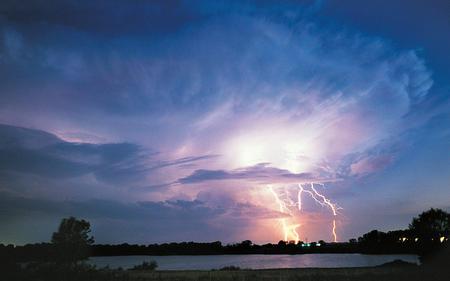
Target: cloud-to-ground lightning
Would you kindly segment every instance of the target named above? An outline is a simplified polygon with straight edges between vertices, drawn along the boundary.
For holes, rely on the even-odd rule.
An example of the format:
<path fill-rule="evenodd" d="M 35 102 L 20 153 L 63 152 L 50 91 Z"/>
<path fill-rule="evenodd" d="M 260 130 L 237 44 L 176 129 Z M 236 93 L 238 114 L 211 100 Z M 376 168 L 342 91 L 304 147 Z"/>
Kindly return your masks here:
<path fill-rule="evenodd" d="M 336 217 L 338 216 L 338 212 L 341 208 L 335 204 L 329 199 L 315 188 L 314 183 L 309 183 L 311 184 L 305 186 L 298 183 L 297 202 L 293 201 L 286 187 L 283 190 L 283 194 L 278 194 L 270 185 L 269 188 L 270 192 L 272 193 L 279 208 L 279 211 L 293 216 L 293 209 L 296 207 L 300 213 L 302 210 L 302 196 L 304 193 L 308 195 L 317 203 L 323 207 L 327 207 L 331 210 L 333 217 L 331 230 L 331 234 L 334 242 L 337 242 L 336 223 Z M 285 242 L 290 238 L 296 242 L 300 241 L 300 235 L 297 231 L 297 228 L 300 227 L 300 224 L 289 224 L 286 218 L 280 218 L 280 224 L 281 222 Z M 284 198 L 280 196 L 284 194 Z"/>
<path fill-rule="evenodd" d="M 280 222 L 282 226 L 284 237 L 284 241 L 288 241 L 289 238 L 291 238 L 296 242 L 294 243 L 298 243 L 300 237 L 297 231 L 297 228 L 300 227 L 300 224 L 288 224 L 286 218 L 280 218 Z M 292 215 L 292 211 L 290 210 L 289 205 L 280 198 L 280 197 L 274 190 L 271 186 L 269 186 L 269 190 L 273 195 L 279 207 L 279 211 L 283 213 L 288 213 L 286 214 Z"/>
<path fill-rule="evenodd" d="M 333 223 L 332 234 L 333 234 L 334 242 L 337 242 L 336 226 L 336 221 L 337 220 L 333 219 Z"/>
<path fill-rule="evenodd" d="M 331 202 L 330 200 L 323 195 L 317 192 L 318 191 L 314 188 L 314 184 L 312 182 L 311 185 L 311 189 L 317 196 L 321 198 L 323 202 L 322 205 L 324 204 L 330 208 L 332 212 L 334 217 L 335 217 L 337 216 L 337 211 L 341 208 L 332 203 Z M 334 218 L 333 220 L 332 235 L 333 233 L 334 242 L 337 242 L 336 225 L 336 219 Z M 318 201 L 314 198 L 313 196 L 314 200 Z"/>

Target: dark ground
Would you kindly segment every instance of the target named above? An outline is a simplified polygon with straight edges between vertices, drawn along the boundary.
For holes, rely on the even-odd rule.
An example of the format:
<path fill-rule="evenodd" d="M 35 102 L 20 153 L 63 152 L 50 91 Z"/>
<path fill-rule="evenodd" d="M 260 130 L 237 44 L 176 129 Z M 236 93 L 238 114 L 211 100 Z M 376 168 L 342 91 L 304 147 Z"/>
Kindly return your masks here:
<path fill-rule="evenodd" d="M 289 269 L 249 270 L 251 269 L 198 271 L 200 270 L 184 271 L 175 271 L 127 270 L 95 269 L 88 267 L 77 267 L 76 269 L 58 268 L 53 265 L 49 266 L 38 265 L 34 269 L 31 267 L 17 271 L 9 269 L 4 269 L 1 271 L 0 280 L 5 281 L 45 281 L 49 280 L 68 281 L 138 281 L 166 280 L 170 281 L 187 280 L 245 281 L 256 280 L 275 280 L 292 281 L 296 280 L 313 281 L 330 280 L 335 281 L 370 280 L 379 281 L 384 280 L 413 281 L 426 280 L 449 281 L 450 270 L 439 268 L 430 268 L 419 266 L 404 264 L 395 264 L 376 267 L 364 268 L 311 268 Z"/>

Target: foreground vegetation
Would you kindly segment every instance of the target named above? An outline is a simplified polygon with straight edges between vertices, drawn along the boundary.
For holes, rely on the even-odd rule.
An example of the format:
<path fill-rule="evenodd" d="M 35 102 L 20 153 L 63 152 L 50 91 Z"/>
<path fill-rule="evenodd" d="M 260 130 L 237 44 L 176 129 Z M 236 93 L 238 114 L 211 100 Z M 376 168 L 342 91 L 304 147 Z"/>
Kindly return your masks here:
<path fill-rule="evenodd" d="M 400 264 L 369 268 L 328 268 L 324 269 L 318 268 L 290 269 L 250 270 L 241 270 L 237 269 L 233 270 L 191 271 L 179 271 L 125 270 L 97 269 L 86 266 L 79 266 L 71 269 L 65 268 L 60 268 L 52 266 L 23 269 L 17 272 L 7 271 L 2 271 L 2 280 L 9 281 L 78 281 L 142 281 L 165 280 L 169 281 L 188 280 L 232 281 L 271 280 L 281 280 L 288 281 L 292 280 L 313 281 L 330 280 L 337 281 L 368 280 L 366 281 L 377 280 L 402 280 L 414 281 L 425 280 L 447 280 L 450 271 L 440 270 L 426 267 Z"/>
<path fill-rule="evenodd" d="M 365 280 L 369 281 L 374 280 L 397 280 L 402 281 L 406 280 L 410 281 L 421 280 L 448 280 L 448 273 L 433 271 L 424 271 L 420 268 L 410 269 L 412 268 L 340 268 L 334 269 L 307 268 L 303 269 L 282 269 L 260 270 L 217 271 L 173 271 L 151 272 L 144 272 L 129 276 L 133 280 L 166 280 L 170 281 L 187 280 L 204 280 L 231 281 L 240 280 L 244 281 L 255 280 L 281 280 L 288 281 L 292 280 L 313 281 L 329 280 L 338 281 Z"/>

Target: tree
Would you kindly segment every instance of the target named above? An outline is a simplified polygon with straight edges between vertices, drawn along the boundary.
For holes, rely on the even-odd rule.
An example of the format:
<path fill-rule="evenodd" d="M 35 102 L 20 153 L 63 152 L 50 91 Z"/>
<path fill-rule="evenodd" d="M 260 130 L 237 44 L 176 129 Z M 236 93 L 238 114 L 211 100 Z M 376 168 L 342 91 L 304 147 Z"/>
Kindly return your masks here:
<path fill-rule="evenodd" d="M 88 258 L 89 257 L 90 247 L 94 242 L 94 238 L 90 234 L 91 231 L 89 222 L 84 220 L 79 220 L 73 217 L 71 217 L 62 219 L 57 232 L 53 233 L 51 242 L 56 247 L 58 261 L 71 263 Z"/>
<path fill-rule="evenodd" d="M 386 233 L 377 230 L 373 230 L 369 232 L 358 238 L 358 242 L 363 244 L 373 246 L 378 245 L 383 242 L 386 236 Z"/>
<path fill-rule="evenodd" d="M 251 248 L 253 244 L 251 240 L 245 240 L 241 242 L 240 245 L 241 247 L 245 249 L 249 249 Z"/>
<path fill-rule="evenodd" d="M 278 243 L 278 247 L 285 247 L 287 245 L 286 241 L 282 240 L 281 239 Z"/>
<path fill-rule="evenodd" d="M 440 209 L 435 209 L 431 208 L 431 209 L 422 213 L 417 217 L 414 218 L 409 226 L 410 231 L 420 239 L 427 241 L 429 241 L 432 239 L 438 240 L 439 238 L 443 236 L 447 237 L 450 233 L 450 214 Z"/>

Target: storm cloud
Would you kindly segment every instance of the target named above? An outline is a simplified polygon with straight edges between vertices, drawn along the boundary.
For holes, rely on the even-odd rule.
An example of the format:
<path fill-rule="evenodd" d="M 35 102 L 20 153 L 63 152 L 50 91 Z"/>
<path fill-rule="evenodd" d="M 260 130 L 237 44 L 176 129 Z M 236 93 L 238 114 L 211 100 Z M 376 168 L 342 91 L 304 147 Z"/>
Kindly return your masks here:
<path fill-rule="evenodd" d="M 431 190 L 421 204 L 409 203 L 408 215 L 433 202 L 448 207 L 446 179 L 450 166 L 445 153 L 449 135 L 448 56 L 438 54 L 448 40 L 440 41 L 443 36 L 433 37 L 435 31 L 444 29 L 442 15 L 414 2 L 406 7 L 395 0 L 384 7 L 371 4 L 379 18 L 360 20 L 361 25 L 354 25 L 356 3 L 340 5 L 338 10 L 334 1 L 100 1 L 91 2 L 34 0 L 25 4 L 14 1 L 0 1 L 0 190 L 5 195 L 2 220 L 12 216 L 23 234 L 26 221 L 43 219 L 53 228 L 60 216 L 74 214 L 96 221 L 100 241 L 154 241 L 167 239 L 184 240 L 202 233 L 201 239 L 243 239 L 278 240 L 279 234 L 275 219 L 282 216 L 266 187 L 271 184 L 288 186 L 308 182 L 325 183 L 324 192 L 344 207 L 346 230 L 340 229 L 342 236 L 349 239 L 368 224 L 350 225 L 355 213 L 374 214 L 367 206 L 378 206 L 422 192 L 424 186 Z M 410 21 L 422 22 L 422 16 L 430 20 L 422 35 L 412 32 Z M 304 216 L 326 222 L 326 215 L 318 215 L 320 207 L 312 204 Z M 385 23 L 382 18 L 399 20 L 395 27 L 402 31 L 394 39 L 388 36 L 394 27 Z M 119 222 L 113 227 L 133 230 L 111 237 L 110 221 Z M 329 239 L 318 228 L 309 236 Z M 13 230 L 5 237 L 1 229 L 0 238 L 14 242 Z M 184 211 L 190 223 L 181 226 Z M 396 223 L 406 224 L 405 220 L 397 219 Z M 386 217 L 381 210 L 378 220 Z M 40 238 L 50 233 L 44 229 Z"/>

